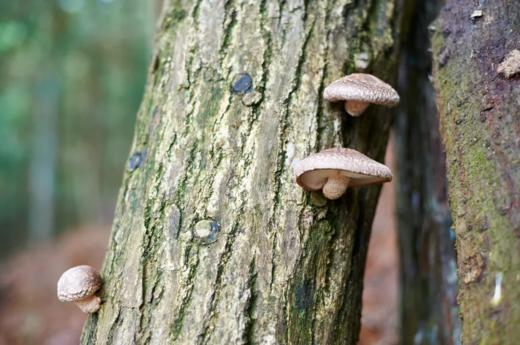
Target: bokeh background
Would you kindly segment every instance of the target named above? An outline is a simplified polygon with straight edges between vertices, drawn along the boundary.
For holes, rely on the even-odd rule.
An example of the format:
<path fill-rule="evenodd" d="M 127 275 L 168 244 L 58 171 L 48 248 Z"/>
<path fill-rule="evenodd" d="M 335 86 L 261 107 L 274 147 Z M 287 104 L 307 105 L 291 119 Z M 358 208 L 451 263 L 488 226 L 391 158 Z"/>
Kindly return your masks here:
<path fill-rule="evenodd" d="M 1 235 L 0 250 L 3 257 L 27 243 L 50 239 L 68 228 L 85 223 L 106 223 L 110 220 L 114 199 L 121 177 L 121 170 L 129 147 L 135 114 L 139 105 L 145 81 L 147 63 L 150 55 L 155 17 L 153 1 L 125 0 L 0 0 L 0 139 L 0 219 Z"/>
<path fill-rule="evenodd" d="M 0 0 L 0 304 L 0 345 L 36 344 L 49 345 L 77 344 L 85 315 L 72 305 L 59 303 L 55 296 L 56 281 L 63 271 L 73 265 L 86 264 L 101 267 L 107 243 L 115 203 L 133 132 L 134 121 L 143 93 L 148 65 L 153 45 L 153 32 L 160 10 L 160 0 Z M 365 280 L 363 327 L 360 344 L 397 344 L 397 252 L 394 210 L 393 185 L 384 186 L 374 225 Z M 387 162 L 391 162 L 391 155 L 387 155 Z"/>

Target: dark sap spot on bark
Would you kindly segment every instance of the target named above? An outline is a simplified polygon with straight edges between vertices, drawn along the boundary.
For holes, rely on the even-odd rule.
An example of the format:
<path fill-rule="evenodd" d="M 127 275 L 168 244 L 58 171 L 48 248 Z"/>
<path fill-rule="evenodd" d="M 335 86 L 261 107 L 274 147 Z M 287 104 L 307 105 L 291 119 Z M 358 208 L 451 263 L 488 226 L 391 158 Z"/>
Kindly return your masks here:
<path fill-rule="evenodd" d="M 143 152 L 137 151 L 129 158 L 128 167 L 129 171 L 132 172 L 141 166 L 145 158 L 145 153 Z"/>
<path fill-rule="evenodd" d="M 253 85 L 253 81 L 251 76 L 247 73 L 240 73 L 235 77 L 232 88 L 233 93 L 247 93 L 252 91 Z"/>
<path fill-rule="evenodd" d="M 209 244 L 214 243 L 217 239 L 218 234 L 220 230 L 221 226 L 218 222 L 214 220 L 206 219 L 207 220 L 202 220 L 196 223 L 195 227 L 193 229 L 193 234 L 195 238 L 199 240 L 203 244 Z"/>
<path fill-rule="evenodd" d="M 313 282 L 306 280 L 300 285 L 296 288 L 295 293 L 295 297 L 296 307 L 299 309 L 306 309 L 313 305 L 314 289 Z"/>

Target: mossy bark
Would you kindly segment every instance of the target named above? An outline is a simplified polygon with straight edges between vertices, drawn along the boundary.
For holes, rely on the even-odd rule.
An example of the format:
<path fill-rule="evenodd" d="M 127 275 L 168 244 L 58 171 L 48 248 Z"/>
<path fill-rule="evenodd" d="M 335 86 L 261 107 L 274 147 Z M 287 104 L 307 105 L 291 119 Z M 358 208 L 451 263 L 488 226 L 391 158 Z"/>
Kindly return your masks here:
<path fill-rule="evenodd" d="M 389 0 L 361 1 L 201 1 L 168 1 L 164 8 L 146 92 L 138 116 L 129 165 L 125 173 L 104 268 L 103 304 L 99 313 L 88 318 L 81 342 L 88 344 L 355 344 L 359 330 L 362 281 L 368 238 L 380 187 L 352 188 L 338 201 L 325 201 L 318 193 L 311 195 L 295 185 L 290 163 L 320 149 L 346 145 L 379 160 L 383 159 L 391 118 L 388 110 L 374 105 L 361 117 L 355 119 L 344 115 L 343 105 L 324 103 L 321 96 L 325 84 L 361 66 L 391 83 L 395 82 L 400 16 L 400 2 Z M 249 91 L 247 79 L 242 73 L 250 74 L 253 84 Z M 232 89 L 247 90 L 242 95 Z"/>
<path fill-rule="evenodd" d="M 497 67 L 511 50 L 520 48 L 520 7 L 517 0 L 482 2 L 478 8 L 472 0 L 452 0 L 447 2 L 440 15 L 433 40 L 434 64 L 434 78 L 437 90 L 441 132 L 446 150 L 449 185 L 449 197 L 456 234 L 458 268 L 460 285 L 458 295 L 462 320 L 462 344 L 518 344 L 520 337 L 520 291 L 519 287 L 520 277 L 520 142 L 519 138 L 520 128 L 520 77 L 505 78 L 497 73 Z"/>

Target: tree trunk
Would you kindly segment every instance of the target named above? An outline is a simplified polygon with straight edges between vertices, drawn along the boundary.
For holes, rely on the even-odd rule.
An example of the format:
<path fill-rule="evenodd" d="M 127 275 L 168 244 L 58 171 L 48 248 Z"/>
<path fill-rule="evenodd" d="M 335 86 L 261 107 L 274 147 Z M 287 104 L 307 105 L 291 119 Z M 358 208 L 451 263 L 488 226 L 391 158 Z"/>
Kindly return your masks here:
<path fill-rule="evenodd" d="M 450 202 L 457 240 L 457 258 L 460 283 L 458 297 L 462 319 L 462 344 L 518 344 L 520 337 L 519 279 L 520 263 L 519 237 L 520 233 L 520 139 L 520 113 L 519 109 L 520 89 L 520 80 L 518 76 L 506 75 L 498 73 L 504 66 L 502 62 L 511 50 L 520 49 L 520 7 L 517 0 L 508 0 L 485 2 L 478 9 L 473 0 L 450 0 L 441 12 L 433 42 L 434 58 L 434 77 L 437 90 L 441 132 L 446 149 Z M 509 67 L 515 69 L 515 59 L 508 59 Z M 520 60 L 516 59 L 516 69 L 520 69 Z"/>
<path fill-rule="evenodd" d="M 82 340 L 83 344 L 353 344 L 358 338 L 363 268 L 379 187 L 351 188 L 341 200 L 326 202 L 319 193 L 304 193 L 293 181 L 291 163 L 321 149 L 339 145 L 352 147 L 380 161 L 384 155 L 391 118 L 387 109 L 373 105 L 361 118 L 346 117 L 342 105 L 323 102 L 321 95 L 326 83 L 362 67 L 393 84 L 396 75 L 401 3 L 393 0 L 352 1 L 198 1 L 169 1 L 165 5 L 147 89 L 138 117 L 132 152 L 124 178 L 104 270 L 103 307 L 87 321 Z M 252 88 L 245 73 L 252 77 Z"/>
<path fill-rule="evenodd" d="M 439 131 L 434 89 L 430 80 L 432 59 L 429 51 L 430 45 L 428 28 L 438 14 L 440 1 L 428 1 L 416 0 L 414 4 L 413 13 L 410 17 L 409 33 L 403 33 L 406 37 L 403 47 L 400 70 L 399 89 L 401 96 L 401 110 L 394 123 L 396 164 L 398 168 L 397 181 L 397 207 L 400 255 L 401 335 L 399 344 L 430 345 L 446 345 L 457 344 L 460 331 L 460 324 L 456 300 L 456 272 L 454 239 L 447 201 L 447 188 L 445 158 Z"/>

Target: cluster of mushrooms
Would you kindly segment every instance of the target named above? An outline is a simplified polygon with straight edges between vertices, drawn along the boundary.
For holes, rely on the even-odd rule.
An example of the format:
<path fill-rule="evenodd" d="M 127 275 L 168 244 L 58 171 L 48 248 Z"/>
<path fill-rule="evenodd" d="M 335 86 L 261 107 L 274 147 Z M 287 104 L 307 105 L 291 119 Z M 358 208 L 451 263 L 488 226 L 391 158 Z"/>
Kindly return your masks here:
<path fill-rule="evenodd" d="M 305 159 L 295 162 L 293 167 L 297 183 L 307 191 L 315 191 L 322 190 L 325 197 L 332 200 L 340 198 L 345 192 L 348 186 L 355 186 L 386 182 L 392 180 L 392 174 L 389 168 L 352 149 L 344 148 L 331 148 L 311 155 Z M 323 97 L 328 101 L 335 102 L 341 101 L 345 102 L 345 109 L 351 116 L 359 116 L 367 108 L 370 103 L 388 106 L 396 106 L 399 102 L 399 96 L 393 88 L 379 79 L 369 74 L 355 73 L 335 81 L 325 88 Z M 98 272 L 90 266 L 84 265 L 71 268 L 63 273 L 57 284 L 57 291 L 58 299 L 63 302 L 74 302 L 84 313 L 94 313 L 99 311 L 101 300 L 95 293 L 101 288 L 102 280 Z"/>
<path fill-rule="evenodd" d="M 323 195 L 328 199 L 333 200 L 340 198 L 349 186 L 356 186 L 387 182 L 392 180 L 392 173 L 388 167 L 366 156 L 355 150 L 346 148 L 331 148 L 311 155 L 293 164 L 294 173 L 298 184 L 307 191 L 317 191 L 322 190 Z M 344 102 L 347 113 L 353 116 L 360 116 L 371 103 L 390 107 L 395 106 L 399 103 L 399 95 L 391 86 L 372 75 L 360 73 L 354 73 L 335 81 L 325 88 L 323 96 L 325 100 L 332 102 Z"/>

